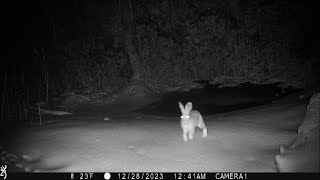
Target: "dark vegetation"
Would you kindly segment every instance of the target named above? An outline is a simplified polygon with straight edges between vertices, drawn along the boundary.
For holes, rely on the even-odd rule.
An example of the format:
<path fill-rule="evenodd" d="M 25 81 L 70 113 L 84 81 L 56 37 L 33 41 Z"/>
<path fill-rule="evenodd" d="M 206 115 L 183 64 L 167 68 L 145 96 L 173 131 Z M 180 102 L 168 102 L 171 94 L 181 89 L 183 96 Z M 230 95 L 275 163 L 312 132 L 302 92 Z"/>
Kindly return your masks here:
<path fill-rule="evenodd" d="M 161 93 L 177 88 L 186 90 L 200 86 L 194 81 L 205 80 L 210 84 L 222 87 L 239 86 L 243 84 L 269 84 L 284 88 L 305 88 L 317 86 L 319 74 L 315 69 L 319 67 L 319 30 L 316 26 L 316 6 L 310 2 L 299 3 L 289 0 L 276 1 L 266 0 L 215 0 L 179 0 L 101 1 L 79 1 L 41 1 L 33 4 L 27 1 L 17 4 L 6 4 L 5 9 L 13 9 L 12 14 L 6 15 L 7 33 L 7 46 L 1 62 L 1 127 L 5 127 L 11 119 L 16 119 L 20 122 L 28 118 L 28 114 L 43 107 L 71 111 L 74 106 L 82 102 L 97 101 L 105 101 L 113 95 L 122 92 L 132 95 L 136 94 Z"/>

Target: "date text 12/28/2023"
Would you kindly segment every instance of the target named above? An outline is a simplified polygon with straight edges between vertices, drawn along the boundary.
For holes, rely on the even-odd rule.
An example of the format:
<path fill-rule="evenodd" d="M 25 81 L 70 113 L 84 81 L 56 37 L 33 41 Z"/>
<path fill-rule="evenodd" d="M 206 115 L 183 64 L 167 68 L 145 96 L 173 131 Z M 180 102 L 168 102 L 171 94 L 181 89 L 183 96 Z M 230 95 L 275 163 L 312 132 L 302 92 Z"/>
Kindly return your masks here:
<path fill-rule="evenodd" d="M 225 173 L 117 173 L 118 179 L 140 179 L 145 180 L 143 179 L 150 180 L 158 180 L 165 179 L 170 178 L 168 179 L 185 180 L 190 180 L 197 179 L 201 180 L 208 179 L 218 179 L 216 180 L 223 179 L 247 179 L 247 173 L 229 173 L 223 172 Z"/>

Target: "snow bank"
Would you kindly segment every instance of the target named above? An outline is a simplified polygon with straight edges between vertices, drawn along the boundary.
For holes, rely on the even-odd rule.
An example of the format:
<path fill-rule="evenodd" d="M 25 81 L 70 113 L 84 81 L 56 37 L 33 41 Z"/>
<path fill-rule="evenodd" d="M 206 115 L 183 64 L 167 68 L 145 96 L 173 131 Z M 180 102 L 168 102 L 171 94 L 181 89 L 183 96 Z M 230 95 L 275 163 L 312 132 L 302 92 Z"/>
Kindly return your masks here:
<path fill-rule="evenodd" d="M 280 147 L 280 154 L 276 155 L 275 158 L 278 168 L 280 172 L 319 172 L 319 132 L 320 110 L 320 93 L 315 93 L 310 100 L 305 117 L 298 130 L 298 135 L 296 139 L 290 147 L 288 148 L 282 145 Z"/>

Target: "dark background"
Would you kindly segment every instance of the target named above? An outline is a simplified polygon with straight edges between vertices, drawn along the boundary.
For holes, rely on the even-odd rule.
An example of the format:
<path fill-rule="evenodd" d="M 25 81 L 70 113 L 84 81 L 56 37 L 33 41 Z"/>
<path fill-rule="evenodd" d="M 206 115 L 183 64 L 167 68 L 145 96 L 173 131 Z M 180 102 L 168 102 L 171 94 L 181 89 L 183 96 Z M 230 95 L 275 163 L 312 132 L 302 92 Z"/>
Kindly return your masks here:
<path fill-rule="evenodd" d="M 252 1 L 248 0 L 210 1 L 131 1 L 132 8 L 123 5 L 119 6 L 119 1 L 113 0 L 104 0 L 87 1 L 83 0 L 65 1 L 7 1 L 2 6 L 2 25 L 3 51 L 1 59 L 1 82 L 2 106 L 11 107 L 11 111 L 46 100 L 46 83 L 43 62 L 47 65 L 49 95 L 50 99 L 66 93 L 81 94 L 91 98 L 102 91 L 107 97 L 130 85 L 133 73 L 132 62 L 129 56 L 128 49 L 124 42 L 126 38 L 123 33 L 126 29 L 125 21 L 121 18 L 125 12 L 133 17 L 134 37 L 134 46 L 144 70 L 143 78 L 154 92 L 160 92 L 166 87 L 183 86 L 195 80 L 204 80 L 220 84 L 233 82 L 239 85 L 245 83 L 258 84 L 264 82 L 273 83 L 285 88 L 306 88 L 318 86 L 319 82 L 319 60 L 320 56 L 319 17 L 317 1 L 296 1 L 286 0 L 278 1 L 266 0 Z M 226 76 L 230 77 L 229 81 L 214 79 L 220 76 Z M 2 114 L 9 113 L 3 107 Z M 268 81 L 271 79 L 278 80 L 282 82 Z M 20 108 L 16 108 L 18 104 L 22 104 Z M 207 28 L 209 32 L 201 31 Z"/>

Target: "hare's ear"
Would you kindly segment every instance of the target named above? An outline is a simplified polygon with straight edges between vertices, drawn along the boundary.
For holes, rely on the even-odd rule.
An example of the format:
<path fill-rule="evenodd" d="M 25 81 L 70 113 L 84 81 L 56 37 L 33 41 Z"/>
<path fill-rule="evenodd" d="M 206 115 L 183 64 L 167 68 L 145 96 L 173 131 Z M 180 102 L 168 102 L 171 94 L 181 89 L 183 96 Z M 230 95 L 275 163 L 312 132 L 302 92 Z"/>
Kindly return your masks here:
<path fill-rule="evenodd" d="M 184 106 L 181 102 L 178 102 L 180 110 L 182 111 L 180 112 L 184 112 L 185 111 Z"/>
<path fill-rule="evenodd" d="M 185 110 L 186 108 L 186 111 L 190 112 L 192 109 L 192 103 L 190 102 L 189 101 L 186 105 Z"/>

